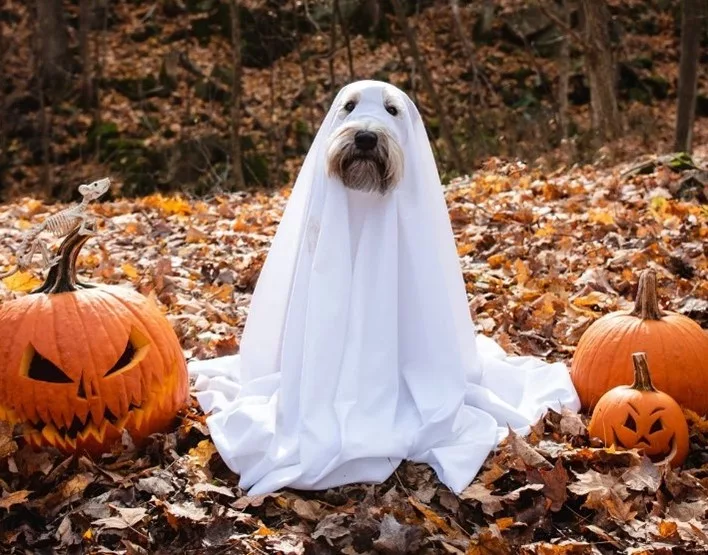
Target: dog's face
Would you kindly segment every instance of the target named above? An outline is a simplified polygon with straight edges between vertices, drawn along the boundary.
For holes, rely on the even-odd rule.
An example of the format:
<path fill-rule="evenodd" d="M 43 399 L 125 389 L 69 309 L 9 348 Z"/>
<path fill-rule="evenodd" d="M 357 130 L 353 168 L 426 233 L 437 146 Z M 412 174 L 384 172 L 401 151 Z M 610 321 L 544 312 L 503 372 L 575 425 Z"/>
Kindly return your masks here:
<path fill-rule="evenodd" d="M 336 108 L 339 125 L 329 138 L 327 153 L 327 172 L 329 176 L 337 178 L 348 188 L 366 192 L 376 192 L 383 195 L 392 190 L 402 180 L 404 167 L 404 156 L 401 142 L 404 137 L 404 129 L 403 120 L 406 116 L 405 101 L 394 87 L 379 86 L 345 90 Z"/>

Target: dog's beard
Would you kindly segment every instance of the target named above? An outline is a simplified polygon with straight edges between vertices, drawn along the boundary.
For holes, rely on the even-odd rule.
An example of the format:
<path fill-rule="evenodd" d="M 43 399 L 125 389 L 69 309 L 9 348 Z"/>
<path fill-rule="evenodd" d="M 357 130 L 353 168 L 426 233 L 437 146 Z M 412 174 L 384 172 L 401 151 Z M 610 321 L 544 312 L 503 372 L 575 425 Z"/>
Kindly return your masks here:
<path fill-rule="evenodd" d="M 339 178 L 345 187 L 362 192 L 377 192 L 383 195 L 393 189 L 402 178 L 404 157 L 399 144 L 386 128 L 375 126 L 363 126 L 357 122 L 340 128 L 331 139 L 327 154 L 327 172 L 329 176 Z M 355 136 L 357 132 L 364 130 L 377 134 L 377 144 L 372 150 L 361 150 L 355 146 Z"/>

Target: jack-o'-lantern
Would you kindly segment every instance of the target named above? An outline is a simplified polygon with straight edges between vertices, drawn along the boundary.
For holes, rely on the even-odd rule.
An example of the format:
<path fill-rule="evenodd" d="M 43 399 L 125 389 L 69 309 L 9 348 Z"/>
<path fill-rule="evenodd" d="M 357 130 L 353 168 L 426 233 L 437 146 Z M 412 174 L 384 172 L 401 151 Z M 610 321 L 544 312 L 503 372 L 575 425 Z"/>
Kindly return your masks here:
<path fill-rule="evenodd" d="M 651 381 L 646 354 L 642 352 L 632 354 L 635 374 L 634 383 L 630 386 L 619 386 L 608 391 L 598 402 L 594 410 L 588 429 L 591 436 L 600 438 L 605 444 L 627 449 L 638 448 L 654 461 L 669 461 L 672 466 L 677 466 L 683 463 L 689 451 L 689 435 L 688 426 L 680 406 L 668 395 L 655 389 Z"/>
<path fill-rule="evenodd" d="M 633 311 L 617 311 L 606 315 L 594 322 L 581 337 L 572 361 L 571 377 L 584 408 L 591 410 L 602 395 L 614 387 L 631 381 L 633 373 L 631 358 L 633 352 L 646 352 L 652 366 L 652 377 L 657 388 L 669 395 L 682 406 L 703 415 L 708 414 L 708 397 L 705 393 L 708 388 L 708 334 L 695 321 L 678 313 L 661 311 L 658 303 L 655 270 L 648 269 L 643 272 L 640 277 Z"/>
<path fill-rule="evenodd" d="M 32 293 L 0 306 L 0 419 L 22 424 L 25 438 L 34 446 L 50 445 L 66 452 L 82 451 L 97 453 L 108 450 L 127 430 L 137 445 L 152 433 L 165 430 L 173 422 L 178 411 L 185 403 L 188 395 L 186 362 L 175 333 L 168 321 L 152 300 L 132 290 L 117 286 L 95 286 L 75 281 L 75 265 L 79 250 L 92 234 L 81 234 L 76 230 L 66 237 L 59 250 L 59 261 L 49 272 L 45 283 Z"/>

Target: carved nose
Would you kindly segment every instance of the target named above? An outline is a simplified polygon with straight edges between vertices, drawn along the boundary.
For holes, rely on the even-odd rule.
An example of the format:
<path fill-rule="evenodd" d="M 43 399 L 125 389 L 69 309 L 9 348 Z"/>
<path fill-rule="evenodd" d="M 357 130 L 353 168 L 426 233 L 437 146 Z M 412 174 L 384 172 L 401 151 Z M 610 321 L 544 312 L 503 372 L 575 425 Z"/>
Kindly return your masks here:
<path fill-rule="evenodd" d="M 374 149 L 376 147 L 378 139 L 376 134 L 372 132 L 368 131 L 358 131 L 355 135 L 354 139 L 356 147 L 360 149 L 365 151 Z"/>

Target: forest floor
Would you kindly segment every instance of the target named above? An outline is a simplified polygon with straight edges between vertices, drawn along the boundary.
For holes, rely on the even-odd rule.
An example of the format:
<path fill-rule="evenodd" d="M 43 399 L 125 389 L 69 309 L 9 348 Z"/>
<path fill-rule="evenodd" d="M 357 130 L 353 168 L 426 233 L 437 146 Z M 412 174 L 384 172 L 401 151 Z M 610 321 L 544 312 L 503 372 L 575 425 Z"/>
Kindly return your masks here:
<path fill-rule="evenodd" d="M 0 428 L 0 553 L 181 553 L 369 554 L 438 553 L 477 555 L 525 554 L 704 553 L 708 551 L 708 422 L 690 413 L 691 453 L 681 470 L 655 464 L 637 452 L 604 448 L 588 439 L 586 415 L 549 413 L 526 438 L 513 435 L 489 456 L 477 479 L 459 496 L 453 495 L 426 466 L 404 463 L 384 485 L 349 485 L 324 492 L 283 491 L 265 496 L 247 497 L 216 451 L 194 398 L 170 433 L 154 435 L 146 446 L 136 450 L 128 444 L 101 459 L 62 456 L 52 451 L 32 452 L 8 426 Z M 575 166 L 544 173 L 520 163 L 490 158 L 479 171 L 446 185 L 446 195 L 473 315 L 480 331 L 496 339 L 508 352 L 569 362 L 581 333 L 601 315 L 630 306 L 639 271 L 650 266 L 656 270 L 662 307 L 688 315 L 708 328 L 708 223 L 706 175 L 707 151 L 694 155 L 695 167 L 678 167 L 669 159 L 646 157 L 641 169 L 630 163 L 607 167 Z M 98 203 L 100 240 L 89 240 L 79 260 L 79 275 L 92 282 L 125 284 L 155 298 L 172 323 L 189 359 L 236 353 L 252 290 L 289 193 L 284 190 L 217 196 L 196 201 L 160 195 Z M 24 198 L 0 208 L 0 228 L 12 230 L 1 238 L 0 265 L 7 268 L 24 229 L 62 207 Z M 7 303 L 38 283 L 35 275 L 26 272 L 4 280 L 0 300 Z"/>

